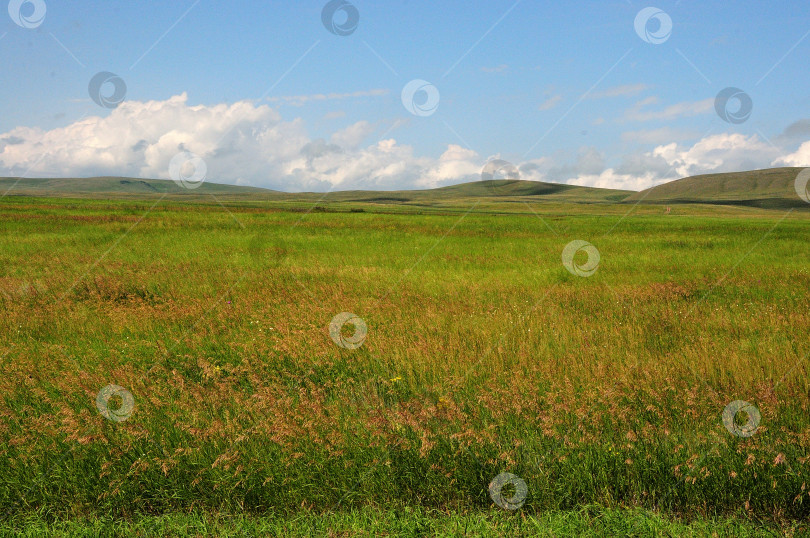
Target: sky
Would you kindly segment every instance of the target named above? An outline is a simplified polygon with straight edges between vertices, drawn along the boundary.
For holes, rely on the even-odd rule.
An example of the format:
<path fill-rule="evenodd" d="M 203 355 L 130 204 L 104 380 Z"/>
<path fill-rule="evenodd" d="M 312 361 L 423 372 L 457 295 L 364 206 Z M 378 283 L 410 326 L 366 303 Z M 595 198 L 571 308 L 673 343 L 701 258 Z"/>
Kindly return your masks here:
<path fill-rule="evenodd" d="M 6 0 L 8 11 L 0 10 L 0 53 L 4 75 L 0 90 L 0 176 L 29 177 L 129 176 L 257 186 L 286 191 L 429 188 L 478 180 L 486 164 L 496 158 L 514 164 L 503 177 L 601 187 L 639 190 L 689 175 L 782 166 L 810 166 L 810 2 L 658 1 L 653 5 L 629 0 L 592 2 L 367 0 L 253 1 L 176 0 L 171 2 Z"/>

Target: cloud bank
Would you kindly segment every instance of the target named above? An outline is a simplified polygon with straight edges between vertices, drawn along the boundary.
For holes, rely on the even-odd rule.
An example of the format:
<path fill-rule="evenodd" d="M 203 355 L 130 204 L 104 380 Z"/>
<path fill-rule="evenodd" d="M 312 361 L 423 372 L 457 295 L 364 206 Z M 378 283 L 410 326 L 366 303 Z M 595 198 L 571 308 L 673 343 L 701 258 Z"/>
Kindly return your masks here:
<path fill-rule="evenodd" d="M 293 191 L 323 191 L 331 189 L 393 189 L 426 188 L 478 180 L 484 163 L 501 155 L 484 156 L 456 145 L 448 145 L 439 157 L 417 156 L 411 147 L 390 138 L 375 140 L 374 133 L 385 129 L 362 120 L 332 134 L 328 140 L 311 138 L 302 119 L 285 120 L 275 108 L 246 101 L 213 105 L 189 105 L 186 93 L 161 101 L 126 101 L 105 117 L 88 117 L 52 131 L 21 126 L 0 135 L 0 175 L 35 177 L 82 177 L 106 175 L 169 179 L 169 161 L 180 152 L 189 151 L 202 157 L 206 162 L 209 181 Z M 639 190 L 688 175 L 779 166 L 810 166 L 810 141 L 800 145 L 793 153 L 784 152 L 756 136 L 728 132 L 705 137 L 690 145 L 678 142 L 680 133 L 664 130 L 631 133 L 627 140 L 660 144 L 653 149 L 626 155 L 619 163 L 608 166 L 605 156 L 594 147 L 582 147 L 573 159 L 563 160 L 547 157 L 516 163 L 523 179 L 612 188 Z M 676 106 L 701 113 L 705 102 Z M 669 108 L 656 114 L 670 115 Z M 634 87 L 618 93 L 636 91 Z"/>

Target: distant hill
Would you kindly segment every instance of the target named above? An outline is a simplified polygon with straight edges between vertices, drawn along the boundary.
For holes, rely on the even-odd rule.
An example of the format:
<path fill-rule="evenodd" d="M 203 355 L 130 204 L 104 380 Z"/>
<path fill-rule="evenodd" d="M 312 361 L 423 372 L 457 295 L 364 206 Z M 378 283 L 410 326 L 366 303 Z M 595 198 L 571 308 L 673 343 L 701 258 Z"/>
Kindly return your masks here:
<path fill-rule="evenodd" d="M 775 168 L 750 171 L 701 175 L 684 178 L 660 185 L 628 196 L 625 202 L 664 203 L 670 204 L 687 203 L 701 203 L 731 205 L 741 205 L 766 208 L 808 207 L 796 194 L 794 184 L 798 173 L 804 168 Z"/>
<path fill-rule="evenodd" d="M 552 183 L 518 180 L 489 180 L 472 182 L 425 190 L 381 191 L 337 191 L 326 195 L 313 193 L 326 201 L 351 201 L 377 203 L 402 203 L 427 204 L 433 202 L 468 200 L 486 198 L 493 202 L 516 202 L 545 200 L 543 201 L 592 203 L 603 202 L 618 202 L 628 197 L 633 191 L 606 189 Z M 290 197 L 300 198 L 303 194 L 291 194 Z M 306 196 L 314 194 L 306 192 Z"/>
<path fill-rule="evenodd" d="M 473 182 L 432 189 L 393 191 L 337 191 L 326 193 L 287 193 L 260 188 L 236 186 L 206 182 L 195 189 L 189 190 L 169 180 L 127 178 L 121 177 L 97 177 L 93 178 L 59 178 L 55 179 L 17 178 L 0 178 L 0 194 L 31 196 L 106 198 L 150 197 L 165 194 L 175 197 L 199 197 L 213 194 L 227 199 L 314 202 L 358 202 L 382 204 L 406 204 L 423 205 L 478 198 L 489 198 L 496 202 L 520 202 L 528 199 L 590 203 L 603 202 L 618 202 L 630 195 L 633 191 L 626 191 L 517 180 L 494 180 Z"/>
<path fill-rule="evenodd" d="M 298 202 L 304 204 L 345 204 L 349 206 L 353 203 L 440 209 L 481 199 L 494 208 L 505 208 L 512 204 L 527 202 L 592 203 L 707 204 L 737 205 L 767 208 L 808 207 L 795 193 L 794 182 L 802 168 L 776 168 L 741 172 L 702 175 L 684 178 L 638 192 L 519 180 L 496 180 L 478 181 L 432 189 L 389 191 L 335 191 L 327 193 L 288 193 L 260 188 L 229 185 L 206 182 L 195 189 L 189 190 L 169 180 L 116 177 L 39 179 L 0 178 L 0 196 L 29 196 L 106 199 L 121 198 L 150 198 L 161 195 L 190 201 L 208 199 L 213 195 L 222 200 L 268 202 Z"/>
<path fill-rule="evenodd" d="M 170 180 L 145 179 L 121 177 L 94 177 L 92 178 L 55 178 L 51 179 L 33 178 L 0 178 L 0 196 L 8 191 L 8 195 L 47 196 L 54 197 L 110 197 L 173 194 L 179 195 L 188 194 L 225 194 L 247 196 L 255 194 L 276 192 L 266 189 L 218 184 L 205 182 L 197 188 L 192 190 L 187 189 Z"/>

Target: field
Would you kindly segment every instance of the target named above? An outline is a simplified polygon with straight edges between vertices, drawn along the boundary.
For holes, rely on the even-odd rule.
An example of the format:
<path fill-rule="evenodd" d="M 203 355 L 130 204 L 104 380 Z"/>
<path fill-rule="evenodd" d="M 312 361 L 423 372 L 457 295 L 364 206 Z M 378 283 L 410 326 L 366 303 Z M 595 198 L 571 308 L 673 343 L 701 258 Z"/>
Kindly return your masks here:
<path fill-rule="evenodd" d="M 341 200 L 314 206 L 299 201 L 221 202 L 202 196 L 192 203 L 173 198 L 100 200 L 6 197 L 0 201 L 0 451 L 0 530 L 87 520 L 87 528 L 115 520 L 147 534 L 138 521 L 188 517 L 207 534 L 206 514 L 241 514 L 256 533 L 262 518 L 277 518 L 262 532 L 304 535 L 318 513 L 363 529 L 409 510 L 428 525 L 401 533 L 455 533 L 453 525 L 493 525 L 474 532 L 535 534 L 533 522 L 560 533 L 626 518 L 604 533 L 657 532 L 733 535 L 779 532 L 801 535 L 810 516 L 810 391 L 807 328 L 810 321 L 810 211 L 702 205 L 635 205 L 598 201 L 590 204 L 449 200 L 429 209 Z M 589 241 L 599 252 L 598 270 L 583 277 L 595 259 L 579 251 L 566 269 L 563 251 L 574 240 Z M 330 321 L 343 312 L 363 320 L 330 329 Z M 491 490 L 503 472 L 515 475 L 499 496 Z M 750 403 L 740 412 L 723 418 L 724 408 L 736 400 Z"/>

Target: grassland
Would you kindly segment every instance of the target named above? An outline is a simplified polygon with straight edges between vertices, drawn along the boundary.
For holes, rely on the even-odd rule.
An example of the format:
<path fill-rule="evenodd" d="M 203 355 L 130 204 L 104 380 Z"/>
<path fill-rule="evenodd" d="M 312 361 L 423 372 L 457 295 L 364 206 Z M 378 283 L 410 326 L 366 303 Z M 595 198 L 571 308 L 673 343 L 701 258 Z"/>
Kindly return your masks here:
<path fill-rule="evenodd" d="M 412 510 L 427 514 L 487 514 L 511 525 L 600 506 L 609 513 L 660 514 L 677 527 L 719 519 L 752 534 L 765 527 L 796 531 L 810 516 L 808 453 L 810 431 L 807 330 L 810 314 L 809 211 L 679 205 L 666 215 L 659 205 L 484 202 L 445 203 L 432 212 L 390 211 L 376 203 L 336 202 L 306 213 L 301 201 L 256 203 L 162 200 L 81 200 L 5 197 L 0 208 L 0 358 L 0 507 L 3 523 L 130 520 L 199 511 L 295 521 L 311 514 L 347 514 Z M 520 509 L 508 513 L 493 505 L 487 486 L 501 472 L 511 472 L 526 482 L 528 494 Z M 598 271 L 587 279 L 568 272 L 560 260 L 564 247 L 575 238 L 590 241 L 602 255 Z M 367 323 L 368 336 L 359 349 L 342 349 L 329 337 L 329 322 L 340 312 L 353 312 Z M 751 402 L 762 414 L 758 429 L 750 438 L 732 435 L 720 419 L 725 406 L 736 399 Z M 135 405 L 126 421 L 107 420 L 96 407 L 97 394 L 110 383 L 129 390 Z"/>
<path fill-rule="evenodd" d="M 586 506 L 576 511 L 553 511 L 519 516 L 501 511 L 478 511 L 461 514 L 407 507 L 400 510 L 361 509 L 322 514 L 303 512 L 293 517 L 270 515 L 253 516 L 238 514 L 175 513 L 124 520 L 107 517 L 76 518 L 60 521 L 49 521 L 34 514 L 13 523 L 0 524 L 0 535 L 39 537 L 45 535 L 79 537 L 118 536 L 125 537 L 168 536 L 281 537 L 346 536 L 380 536 L 397 537 L 430 536 L 453 537 L 459 536 L 540 537 L 575 536 L 579 537 L 632 536 L 724 537 L 737 538 L 773 537 L 775 530 L 762 525 L 733 518 L 699 519 L 688 523 L 669 519 L 657 513 L 638 509 L 607 509 L 597 506 Z M 789 535 L 800 535 L 802 526 L 794 525 L 783 530 Z"/>

